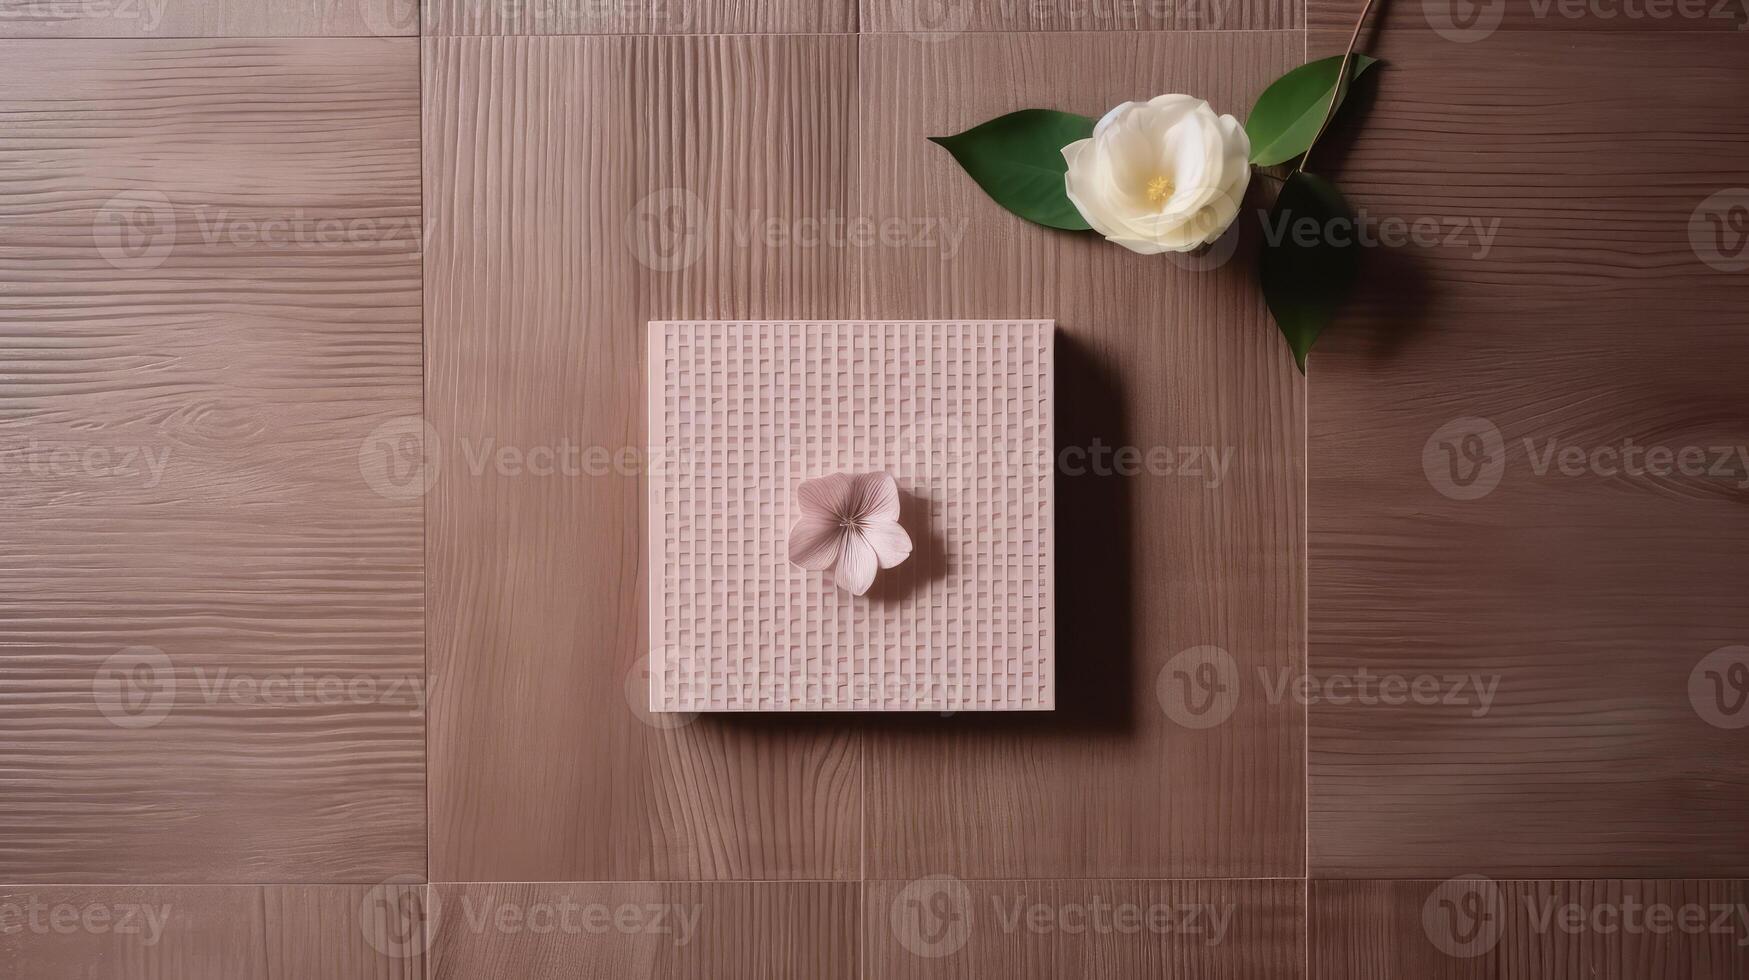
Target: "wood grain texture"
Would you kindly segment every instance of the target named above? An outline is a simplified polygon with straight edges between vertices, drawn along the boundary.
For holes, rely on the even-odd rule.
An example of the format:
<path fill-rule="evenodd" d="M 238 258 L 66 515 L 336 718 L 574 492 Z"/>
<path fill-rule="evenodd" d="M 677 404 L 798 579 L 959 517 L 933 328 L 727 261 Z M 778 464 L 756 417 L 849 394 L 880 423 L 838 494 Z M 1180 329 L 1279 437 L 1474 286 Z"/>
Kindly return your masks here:
<path fill-rule="evenodd" d="M 416 36 L 420 33 L 419 0 L 0 0 L 0 38 L 191 38 L 313 36 L 384 37 Z"/>
<path fill-rule="evenodd" d="M 849 882 L 724 883 L 434 884 L 440 909 L 431 954 L 431 980 L 489 980 L 505 976 L 525 980 L 568 980 L 580 977 L 634 977 L 661 980 L 855 980 L 858 976 L 858 886 Z"/>
<path fill-rule="evenodd" d="M 421 411 L 416 44 L 373 40 L 182 42 L 56 40 L 0 42 L 0 408 L 0 484 L 7 527 L 0 550 L 0 878 L 11 882 L 362 880 L 424 870 L 421 505 L 372 491 L 359 457 L 375 426 Z"/>
<path fill-rule="evenodd" d="M 887 980 L 974 980 L 996 976 L 1012 980 L 1054 980 L 1065 977 L 1148 977 L 1163 980 L 1284 980 L 1304 976 L 1304 883 L 1290 880 L 1163 881 L 1107 880 L 962 881 L 951 877 L 929 876 L 911 881 L 869 881 L 864 887 L 865 977 Z"/>
<path fill-rule="evenodd" d="M 486 35 L 615 35 L 619 34 L 698 35 L 853 33 L 857 30 L 855 0 L 525 0 L 426 0 L 424 33 L 428 36 Z"/>
<path fill-rule="evenodd" d="M 920 43 L 929 43 L 962 33 L 1021 31 L 1051 32 L 1175 30 L 1278 30 L 1298 28 L 1302 21 L 1302 4 L 1285 0 L 994 0 L 859 0 L 861 31 L 872 33 L 907 33 Z"/>
<path fill-rule="evenodd" d="M 424 960 L 420 933 L 415 929 L 402 944 L 384 940 L 390 934 L 371 925 L 379 905 L 404 903 L 418 915 L 424 885 L 353 885 L 76 886 L 0 887 L 0 974 L 22 980 L 166 980 L 320 978 L 324 980 L 423 980 Z"/>
<path fill-rule="evenodd" d="M 1491 880 L 1474 878 L 1462 880 L 1312 881 L 1310 895 L 1311 978 L 1319 980 L 1738 980 L 1749 970 L 1749 889 L 1741 880 Z"/>
<path fill-rule="evenodd" d="M 1241 259 L 1202 272 L 1125 251 L 1095 238 L 1043 231 L 999 209 L 925 136 L 952 133 L 1016 107 L 1036 105 L 1088 112 L 1155 91 L 1197 91 L 1223 110 L 1239 110 L 1300 56 L 1300 35 L 1286 33 L 969 35 L 929 45 L 894 36 L 863 36 L 856 184 L 859 211 L 882 221 L 933 222 L 962 237 L 950 248 L 878 247 L 861 255 L 864 315 L 887 317 L 1017 316 L 1057 318 L 1058 703 L 1051 717 L 930 719 L 879 726 L 870 734 L 867 862 L 871 877 L 900 878 L 942 871 L 970 877 L 1225 877 L 1295 875 L 1303 867 L 1303 713 L 1297 702 L 1269 698 L 1261 681 L 1297 671 L 1302 663 L 1302 387 Z M 1174 722 L 1159 696 L 1163 671 L 1171 687 L 1185 651 L 1218 646 L 1231 673 L 1192 700 L 1222 688 L 1237 697 L 1224 720 L 1205 714 Z M 1194 446 L 1229 462 L 1219 477 Z"/>
<path fill-rule="evenodd" d="M 1556 36 L 1544 43 L 1559 46 L 1559 33 L 1570 31 L 1625 33 L 1710 32 L 1736 33 L 1749 28 L 1749 7 L 1740 0 L 1480 0 L 1414 0 L 1410 2 L 1376 3 L 1371 23 L 1386 36 L 1419 35 L 1428 41 L 1445 41 L 1463 50 L 1498 43 L 1509 45 L 1511 32 L 1551 32 Z M 1305 17 L 1310 31 L 1337 30 L 1351 32 L 1365 0 L 1307 0 Z"/>
<path fill-rule="evenodd" d="M 429 417 L 448 459 L 429 498 L 433 718 L 431 742 L 433 873 L 443 880 L 851 878 L 858 870 L 860 767 L 847 727 L 836 721 L 648 715 L 641 472 L 646 463 L 642 361 L 646 320 L 667 318 L 845 316 L 853 302 L 843 247 L 808 247 L 761 232 L 768 220 L 786 229 L 844 214 L 854 41 L 846 37 L 733 39 L 605 38 L 464 39 L 427 41 Z M 541 474 L 514 462 L 521 453 L 579 450 Z"/>
<path fill-rule="evenodd" d="M 1478 677 L 1495 695 L 1421 704 L 1321 700 L 1311 707 L 1311 857 L 1314 874 L 1337 876 L 1709 875 L 1749 872 L 1749 836 L 1742 833 L 1749 775 L 1742 730 L 1708 724 L 1689 690 L 1703 656 L 1749 638 L 1749 614 L 1741 600 L 1746 464 L 1733 447 L 1749 445 L 1749 399 L 1738 379 L 1749 365 L 1749 278 L 1705 264 L 1688 237 L 1698 207 L 1749 171 L 1749 113 L 1738 96 L 1749 79 L 1741 37 L 1564 35 L 1558 86 L 1524 67 L 1552 50 L 1549 36 L 1525 33 L 1464 47 L 1421 36 L 1388 36 L 1375 50 L 1388 61 L 1361 135 L 1323 164 L 1372 216 L 1499 224 L 1493 241 L 1368 250 L 1365 293 L 1313 356 L 1310 416 L 1310 651 L 1315 678 Z M 1668 451 L 1661 470 L 1622 471 L 1629 444 Z M 1673 457 L 1689 446 L 1704 452 L 1705 472 L 1680 472 Z M 1342 42 L 1332 34 L 1314 36 L 1314 54 Z M 1488 460 L 1498 486 L 1482 484 L 1477 459 Z M 1468 434 L 1482 454 L 1452 456 Z M 1481 427 L 1492 425 L 1499 441 L 1489 450 Z M 1577 466 L 1553 454 L 1579 452 Z"/>

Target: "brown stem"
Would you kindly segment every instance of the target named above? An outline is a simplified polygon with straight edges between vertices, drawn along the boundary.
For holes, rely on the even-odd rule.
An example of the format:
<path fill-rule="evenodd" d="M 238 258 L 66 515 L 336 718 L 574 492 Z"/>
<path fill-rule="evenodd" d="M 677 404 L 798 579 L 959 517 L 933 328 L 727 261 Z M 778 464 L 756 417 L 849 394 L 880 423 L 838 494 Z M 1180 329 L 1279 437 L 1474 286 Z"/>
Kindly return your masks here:
<path fill-rule="evenodd" d="M 1366 19 L 1372 8 L 1374 0 L 1366 0 L 1357 21 L 1339 68 L 1337 82 L 1331 96 L 1329 105 L 1317 131 L 1304 154 L 1295 165 L 1291 173 L 1296 174 L 1303 170 L 1311 152 L 1328 127 L 1343 96 L 1348 79 L 1348 71 L 1356 45 Z"/>

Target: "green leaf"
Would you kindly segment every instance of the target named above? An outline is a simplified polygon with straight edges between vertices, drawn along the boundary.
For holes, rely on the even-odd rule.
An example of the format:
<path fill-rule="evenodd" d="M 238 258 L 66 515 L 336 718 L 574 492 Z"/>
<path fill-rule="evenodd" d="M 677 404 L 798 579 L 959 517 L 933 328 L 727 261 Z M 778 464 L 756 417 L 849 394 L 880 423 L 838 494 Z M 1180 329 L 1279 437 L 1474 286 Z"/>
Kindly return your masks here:
<path fill-rule="evenodd" d="M 1252 148 L 1251 162 L 1264 167 L 1279 164 L 1304 154 L 1315 138 L 1329 108 L 1342 58 L 1337 56 L 1311 62 L 1289 71 L 1274 82 L 1260 95 L 1245 124 Z M 1350 84 L 1344 87 L 1344 102 L 1352 86 L 1352 81 L 1377 62 L 1376 58 L 1356 53 L 1351 60 L 1349 71 Z"/>
<path fill-rule="evenodd" d="M 1356 279 L 1359 263 L 1356 221 L 1338 190 L 1329 181 L 1301 171 L 1288 178 L 1267 218 L 1258 272 L 1266 302 L 1302 373 L 1309 353 L 1317 337 L 1345 301 Z"/>
<path fill-rule="evenodd" d="M 1091 136 L 1095 120 L 1084 116 L 1051 110 L 1029 109 L 1008 113 L 954 136 L 929 138 L 945 148 L 991 198 L 1020 217 L 1052 228 L 1087 231 L 1090 227 L 1067 197 L 1063 178 L 1068 168 L 1060 150 L 1069 143 Z"/>

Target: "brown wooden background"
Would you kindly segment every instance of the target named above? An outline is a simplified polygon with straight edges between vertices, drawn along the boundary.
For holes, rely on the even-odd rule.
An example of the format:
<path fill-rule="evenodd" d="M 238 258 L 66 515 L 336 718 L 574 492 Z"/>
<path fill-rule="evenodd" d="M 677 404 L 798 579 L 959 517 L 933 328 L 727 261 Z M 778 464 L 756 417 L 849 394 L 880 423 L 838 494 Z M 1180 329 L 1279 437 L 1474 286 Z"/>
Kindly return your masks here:
<path fill-rule="evenodd" d="M 426 0 L 22 0 L 0 0 L 0 976 L 27 978 L 1322 978 L 1328 980 L 1743 978 L 1749 971 L 1749 911 L 1719 931 L 1538 927 L 1530 909 L 1745 908 L 1749 856 L 1748 708 L 1730 708 L 1732 647 L 1748 643 L 1749 449 L 1749 265 L 1728 237 L 1749 214 L 1749 44 L 1743 8 L 1672 0 L 1383 0 L 1363 46 L 1382 58 L 1318 162 L 1371 221 L 1434 229 L 1417 243 L 1367 249 L 1366 287 L 1300 377 L 1275 334 L 1244 259 L 1179 262 L 1029 227 L 992 204 L 926 139 L 1034 104 L 1096 114 L 1117 101 L 1185 90 L 1241 117 L 1269 80 L 1309 57 L 1340 51 L 1358 4 L 1341 0 Z M 1055 317 L 1062 447 L 1152 450 L 1168 470 L 1059 475 L 1060 710 L 1051 716 L 663 718 L 642 711 L 642 324 L 652 317 Z M 1474 678 L 1490 699 L 1370 704 L 1333 693 L 1360 678 Z M 1100 907 L 1225 910 L 1224 932 L 1074 928 L 1074 914 Z M 1603 472 L 1593 451 L 1630 444 L 1706 453 L 1702 472 Z M 1445 440 L 1493 432 L 1497 488 L 1441 482 Z M 540 918 L 563 909 L 647 910 L 603 929 Z M 1452 954 L 1464 899 L 1478 896 L 1485 944 Z M 638 916 L 654 906 L 695 917 L 684 942 Z M 144 909 L 165 916 L 152 937 L 119 927 Z M 1219 690 L 1191 689 L 1179 670 L 1212 667 Z M 1046 925 L 1003 918 L 1036 904 Z M 1569 446 L 1587 462 L 1542 465 Z"/>

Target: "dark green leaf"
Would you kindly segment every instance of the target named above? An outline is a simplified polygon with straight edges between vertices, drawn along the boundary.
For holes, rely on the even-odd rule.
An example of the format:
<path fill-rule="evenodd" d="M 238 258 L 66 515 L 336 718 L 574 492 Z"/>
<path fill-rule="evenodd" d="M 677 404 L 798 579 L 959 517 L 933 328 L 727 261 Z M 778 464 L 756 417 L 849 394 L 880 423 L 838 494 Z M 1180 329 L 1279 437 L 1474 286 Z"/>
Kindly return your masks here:
<path fill-rule="evenodd" d="M 1311 62 L 1289 71 L 1274 82 L 1260 95 L 1245 124 L 1252 148 L 1251 162 L 1263 166 L 1280 164 L 1304 154 L 1314 139 L 1329 108 L 1342 58 L 1337 56 Z M 1378 61 L 1374 58 L 1357 52 L 1351 59 L 1349 71 L 1350 84 L 1344 87 L 1344 101 L 1353 80 Z"/>
<path fill-rule="evenodd" d="M 1355 281 L 1359 264 L 1356 221 L 1335 186 L 1307 172 L 1293 173 L 1283 187 L 1267 219 L 1258 270 L 1264 296 L 1281 333 L 1286 339 L 1303 374 L 1306 358 L 1317 337 L 1345 301 Z"/>
<path fill-rule="evenodd" d="M 954 136 L 929 138 L 945 148 L 991 198 L 1020 217 L 1050 227 L 1068 230 L 1086 230 L 1090 227 L 1067 197 L 1063 180 L 1067 167 L 1061 151 L 1065 145 L 1090 136 L 1096 120 L 1076 114 L 1029 108 L 1001 116 Z"/>

